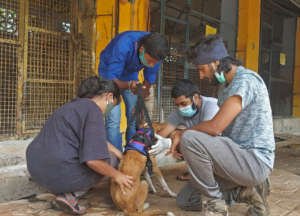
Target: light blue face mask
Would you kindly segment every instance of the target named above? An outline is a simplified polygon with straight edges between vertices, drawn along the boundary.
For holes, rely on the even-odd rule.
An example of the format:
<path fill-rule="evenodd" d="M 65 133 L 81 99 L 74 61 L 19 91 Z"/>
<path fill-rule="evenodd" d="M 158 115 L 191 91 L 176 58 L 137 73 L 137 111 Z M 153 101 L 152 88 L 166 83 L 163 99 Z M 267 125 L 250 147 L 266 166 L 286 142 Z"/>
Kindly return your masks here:
<path fill-rule="evenodd" d="M 145 48 L 143 48 L 143 50 L 142 54 L 139 54 L 139 58 L 141 62 L 144 66 L 152 68 L 153 66 L 150 65 L 147 61 L 144 55 L 145 53 Z"/>
<path fill-rule="evenodd" d="M 179 111 L 182 116 L 187 117 L 191 117 L 197 112 L 197 108 L 193 109 L 193 107 L 191 103 L 190 105 L 180 108 L 178 108 Z"/>

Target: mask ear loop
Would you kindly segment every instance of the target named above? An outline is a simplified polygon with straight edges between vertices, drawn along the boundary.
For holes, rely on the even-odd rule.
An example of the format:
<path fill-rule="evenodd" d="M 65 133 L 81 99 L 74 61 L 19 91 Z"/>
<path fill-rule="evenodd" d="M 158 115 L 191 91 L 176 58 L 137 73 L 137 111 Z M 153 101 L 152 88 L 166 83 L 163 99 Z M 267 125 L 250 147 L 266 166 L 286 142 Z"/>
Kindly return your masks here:
<path fill-rule="evenodd" d="M 112 96 L 112 102 L 110 103 L 114 104 L 114 96 Z"/>
<path fill-rule="evenodd" d="M 197 109 L 197 108 L 196 104 L 194 100 L 194 96 L 193 94 L 192 101 L 192 107 L 193 109 Z"/>
<path fill-rule="evenodd" d="M 106 99 L 106 103 L 108 106 L 109 103 L 109 101 L 108 103 L 109 99 Z M 114 101 L 114 96 L 112 96 L 112 102 L 111 103 L 115 102 Z"/>

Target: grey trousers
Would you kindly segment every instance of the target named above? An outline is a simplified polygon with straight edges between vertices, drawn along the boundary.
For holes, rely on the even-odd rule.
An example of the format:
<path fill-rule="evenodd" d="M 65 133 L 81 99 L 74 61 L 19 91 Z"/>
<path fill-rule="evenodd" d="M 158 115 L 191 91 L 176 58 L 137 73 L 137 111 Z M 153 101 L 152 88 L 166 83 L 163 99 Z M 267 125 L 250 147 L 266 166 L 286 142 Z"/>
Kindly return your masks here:
<path fill-rule="evenodd" d="M 202 194 L 212 198 L 227 199 L 224 196 L 224 192 L 240 186 L 254 186 L 263 182 L 270 174 L 271 170 L 265 163 L 258 159 L 252 150 L 241 149 L 238 144 L 237 144 L 229 138 L 220 136 L 215 137 L 198 131 L 188 130 L 182 136 L 180 147 L 181 153 L 182 153 L 187 164 L 188 170 L 192 178 L 190 182 L 181 190 L 177 196 L 177 204 L 183 208 L 197 203 L 201 201 L 199 197 Z"/>

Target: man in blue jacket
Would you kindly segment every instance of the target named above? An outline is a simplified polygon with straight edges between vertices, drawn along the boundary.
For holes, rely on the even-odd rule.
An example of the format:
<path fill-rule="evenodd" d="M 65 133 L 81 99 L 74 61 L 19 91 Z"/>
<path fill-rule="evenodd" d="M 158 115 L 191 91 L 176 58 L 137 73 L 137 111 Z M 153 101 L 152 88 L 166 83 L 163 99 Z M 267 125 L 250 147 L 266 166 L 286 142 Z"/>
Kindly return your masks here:
<path fill-rule="evenodd" d="M 169 49 L 167 40 L 164 36 L 156 32 L 151 33 L 139 31 L 128 31 L 120 34 L 115 37 L 112 40 L 100 54 L 100 62 L 98 70 L 99 75 L 102 77 L 113 80 L 118 86 L 121 89 L 126 108 L 126 112 L 127 122 L 130 122 L 133 110 L 137 100 L 137 96 L 135 95 L 138 81 L 138 74 L 141 69 L 145 69 L 144 70 L 143 95 L 145 99 L 149 94 L 149 89 L 156 79 L 156 74 L 160 67 L 162 60 L 167 56 Z M 121 111 L 120 104 L 114 108 L 106 119 L 106 132 L 108 141 L 122 151 L 122 137 L 120 131 L 120 125 Z M 135 124 L 128 125 L 126 137 L 127 141 L 136 133 L 135 126 Z"/>

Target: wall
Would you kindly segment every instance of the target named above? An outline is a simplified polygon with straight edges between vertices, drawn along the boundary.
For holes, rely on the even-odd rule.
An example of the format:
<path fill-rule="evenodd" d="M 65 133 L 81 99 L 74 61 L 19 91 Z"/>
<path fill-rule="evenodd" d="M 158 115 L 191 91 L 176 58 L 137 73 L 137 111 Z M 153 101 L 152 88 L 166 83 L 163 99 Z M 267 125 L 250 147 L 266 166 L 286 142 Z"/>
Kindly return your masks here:
<path fill-rule="evenodd" d="M 221 18 L 222 22 L 220 25 L 220 34 L 225 42 L 226 42 L 226 47 L 228 51 L 230 56 L 234 56 L 234 54 L 236 50 L 236 40 L 235 40 L 238 28 L 237 23 L 238 25 L 238 20 L 237 16 L 238 12 L 238 0 L 225 0 L 227 1 L 222 1 L 221 10 Z"/>
<path fill-rule="evenodd" d="M 237 52 L 236 57 L 241 60 L 244 66 L 257 72 L 258 71 L 259 55 L 259 49 L 260 27 L 260 18 L 261 0 L 239 0 L 239 16 L 238 27 L 237 48 Z"/>

